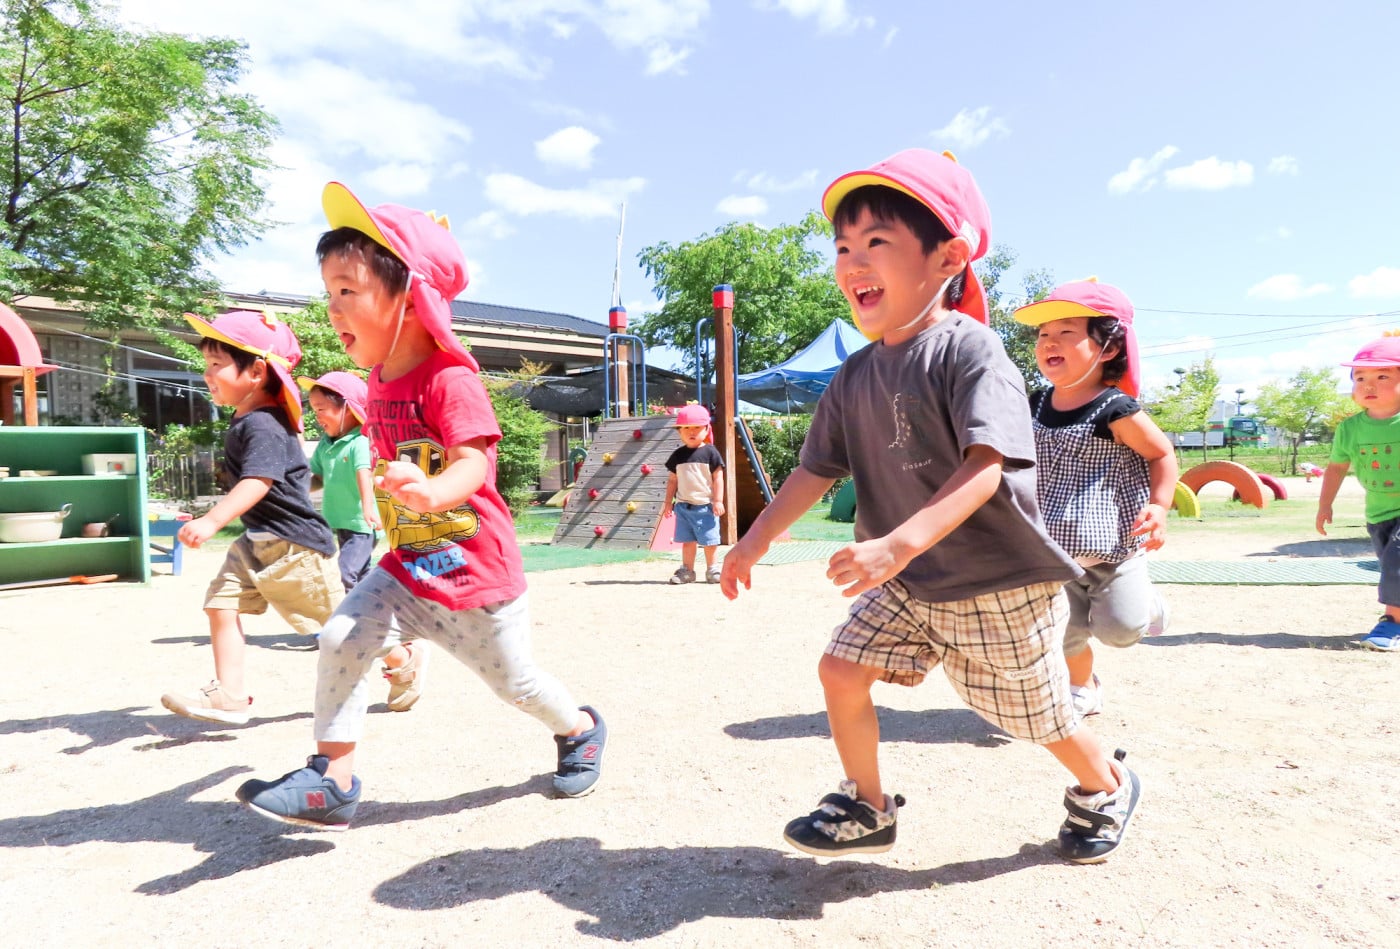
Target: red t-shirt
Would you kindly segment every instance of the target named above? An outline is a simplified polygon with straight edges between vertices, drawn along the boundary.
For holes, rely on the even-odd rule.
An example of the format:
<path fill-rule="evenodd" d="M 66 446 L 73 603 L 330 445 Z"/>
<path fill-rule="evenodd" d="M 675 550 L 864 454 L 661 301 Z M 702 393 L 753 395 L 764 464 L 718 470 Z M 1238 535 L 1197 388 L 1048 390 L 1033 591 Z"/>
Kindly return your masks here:
<path fill-rule="evenodd" d="M 479 438 L 487 439 L 487 478 L 482 488 L 461 506 L 447 512 L 422 514 L 395 502 L 386 492 L 376 489 L 378 509 L 392 549 L 379 563 L 417 596 L 459 611 L 517 598 L 527 589 L 510 511 L 496 488 L 496 444 L 501 434 L 487 392 L 477 374 L 438 351 L 409 373 L 388 383 L 380 380 L 377 366 L 369 376 L 366 430 L 372 442 L 376 474 L 391 460 L 408 461 L 434 477 L 444 469 L 449 448 Z"/>

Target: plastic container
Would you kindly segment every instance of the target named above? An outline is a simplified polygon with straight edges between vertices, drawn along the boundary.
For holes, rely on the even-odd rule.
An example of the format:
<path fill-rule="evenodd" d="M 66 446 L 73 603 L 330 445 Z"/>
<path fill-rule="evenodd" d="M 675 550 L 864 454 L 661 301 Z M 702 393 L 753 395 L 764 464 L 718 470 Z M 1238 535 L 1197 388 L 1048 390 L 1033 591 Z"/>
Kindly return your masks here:
<path fill-rule="evenodd" d="M 131 475 L 136 474 L 137 464 L 136 455 L 127 453 L 97 453 L 81 455 L 81 462 L 83 474 L 92 475 L 116 474 Z"/>
<path fill-rule="evenodd" d="M 0 513 L 0 542 L 11 543 L 34 543 L 58 540 L 62 533 L 63 521 L 71 511 L 72 505 L 66 504 L 58 511 L 44 512 Z"/>

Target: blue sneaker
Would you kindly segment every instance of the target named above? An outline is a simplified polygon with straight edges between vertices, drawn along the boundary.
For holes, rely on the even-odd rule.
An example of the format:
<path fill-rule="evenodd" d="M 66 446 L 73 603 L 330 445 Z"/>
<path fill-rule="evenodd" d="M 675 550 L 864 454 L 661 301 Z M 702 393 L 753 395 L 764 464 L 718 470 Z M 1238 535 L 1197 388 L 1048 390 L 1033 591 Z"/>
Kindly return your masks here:
<path fill-rule="evenodd" d="M 1400 651 L 1400 624 L 1388 617 L 1383 617 L 1361 642 L 1364 647 L 1372 650 L 1385 652 Z"/>
<path fill-rule="evenodd" d="M 589 714 L 595 722 L 594 726 L 575 737 L 555 736 L 558 758 L 556 773 L 553 779 L 554 790 L 564 797 L 581 797 L 592 791 L 600 775 L 602 757 L 607 737 L 607 730 L 604 721 L 596 710 L 585 705 L 581 710 Z"/>
<path fill-rule="evenodd" d="M 236 797 L 258 813 L 275 820 L 290 824 L 334 831 L 346 830 L 356 810 L 361 791 L 360 779 L 353 777 L 351 791 L 341 791 L 335 781 L 324 777 L 330 760 L 324 755 L 313 755 L 307 759 L 307 767 L 286 774 L 272 782 L 256 779 L 248 780 L 237 789 Z"/>

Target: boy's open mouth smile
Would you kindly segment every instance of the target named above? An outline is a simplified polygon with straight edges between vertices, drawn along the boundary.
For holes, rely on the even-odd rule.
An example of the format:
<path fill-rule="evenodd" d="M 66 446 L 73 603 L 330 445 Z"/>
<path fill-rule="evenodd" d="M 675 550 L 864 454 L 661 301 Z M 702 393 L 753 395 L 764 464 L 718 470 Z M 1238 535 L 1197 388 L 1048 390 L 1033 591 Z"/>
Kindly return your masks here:
<path fill-rule="evenodd" d="M 877 285 L 867 285 L 863 286 L 853 286 L 851 291 L 861 305 L 872 305 L 879 300 L 884 291 L 884 287 Z"/>

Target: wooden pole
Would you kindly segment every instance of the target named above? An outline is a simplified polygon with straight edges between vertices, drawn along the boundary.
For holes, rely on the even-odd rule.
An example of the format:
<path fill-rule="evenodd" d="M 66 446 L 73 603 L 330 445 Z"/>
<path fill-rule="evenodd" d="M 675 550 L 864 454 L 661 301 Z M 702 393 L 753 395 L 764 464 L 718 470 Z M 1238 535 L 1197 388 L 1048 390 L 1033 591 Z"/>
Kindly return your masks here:
<path fill-rule="evenodd" d="M 724 490 L 724 514 L 720 520 L 720 543 L 733 546 L 738 540 L 737 494 L 736 483 L 738 446 L 735 424 L 737 398 L 734 385 L 734 377 L 737 355 L 735 351 L 733 321 L 734 291 L 731 285 L 717 285 L 713 291 L 714 318 L 712 322 L 715 334 L 715 392 L 716 410 L 713 426 L 716 444 L 725 465 Z"/>
<path fill-rule="evenodd" d="M 627 418 L 631 416 L 630 405 L 630 394 L 628 388 L 628 371 L 630 367 L 630 348 L 625 341 L 616 341 L 614 345 L 615 359 L 610 370 L 615 373 L 613 388 L 617 402 L 617 418 Z M 612 333 L 626 333 L 628 322 L 626 309 L 621 306 L 615 306 L 609 309 L 609 325 Z"/>

